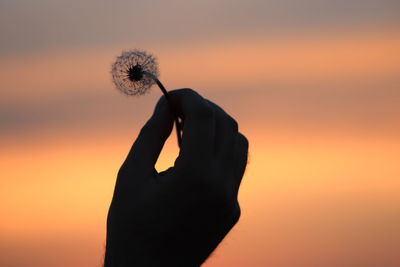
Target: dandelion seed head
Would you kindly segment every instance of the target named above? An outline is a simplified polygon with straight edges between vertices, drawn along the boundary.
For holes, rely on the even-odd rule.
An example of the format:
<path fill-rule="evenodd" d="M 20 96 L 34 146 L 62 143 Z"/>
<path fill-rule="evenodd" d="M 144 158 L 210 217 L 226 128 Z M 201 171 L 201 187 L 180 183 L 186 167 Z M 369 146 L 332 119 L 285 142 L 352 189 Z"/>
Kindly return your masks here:
<path fill-rule="evenodd" d="M 152 55 L 144 51 L 136 49 L 125 51 L 120 55 L 112 65 L 112 69 L 111 73 L 113 82 L 118 90 L 127 95 L 133 95 L 137 96 L 145 94 L 155 82 L 150 76 L 145 74 L 145 72 L 151 73 L 153 76 L 158 77 L 159 73 L 156 58 Z"/>

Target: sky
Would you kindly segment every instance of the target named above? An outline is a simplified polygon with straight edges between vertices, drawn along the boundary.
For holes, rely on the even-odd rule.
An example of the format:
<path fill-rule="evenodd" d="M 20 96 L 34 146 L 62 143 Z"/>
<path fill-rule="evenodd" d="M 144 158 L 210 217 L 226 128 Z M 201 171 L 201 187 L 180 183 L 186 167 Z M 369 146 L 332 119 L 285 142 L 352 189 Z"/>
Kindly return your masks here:
<path fill-rule="evenodd" d="M 111 81 L 110 66 L 121 51 L 133 48 L 146 49 L 158 57 L 162 83 L 169 89 L 190 87 L 221 106 L 238 121 L 240 130 L 250 141 L 249 162 L 239 195 L 242 211 L 242 218 L 203 266 L 346 267 L 400 267 L 400 194 L 400 122 L 400 60 L 399 1 L 340 1 L 307 0 L 255 1 L 159 1 L 98 1 L 0 0 L 0 214 L 0 266 L 101 266 L 105 242 L 105 221 L 117 172 L 141 127 L 150 116 L 160 93 L 157 88 L 141 98 L 124 96 L 115 89 Z M 168 140 L 157 164 L 158 171 L 172 165 L 178 152 L 174 135 Z"/>

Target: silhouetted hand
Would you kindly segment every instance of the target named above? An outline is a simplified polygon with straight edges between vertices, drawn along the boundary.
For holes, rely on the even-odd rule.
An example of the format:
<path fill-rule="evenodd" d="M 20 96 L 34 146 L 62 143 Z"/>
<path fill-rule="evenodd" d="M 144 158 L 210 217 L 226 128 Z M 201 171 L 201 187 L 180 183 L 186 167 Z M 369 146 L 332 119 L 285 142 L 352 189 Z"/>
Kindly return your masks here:
<path fill-rule="evenodd" d="M 119 172 L 111 205 L 109 211 L 107 225 L 107 237 L 105 267 L 146 266 L 200 266 L 239 219 L 240 210 L 237 198 L 238 190 L 247 162 L 248 143 L 245 137 L 239 133 L 237 123 L 219 107 L 190 89 L 170 91 L 170 100 L 183 122 L 183 140 L 181 149 L 173 167 L 159 174 L 154 167 L 165 141 L 172 131 L 174 117 L 164 96 L 160 99 L 151 118 L 142 129 Z"/>

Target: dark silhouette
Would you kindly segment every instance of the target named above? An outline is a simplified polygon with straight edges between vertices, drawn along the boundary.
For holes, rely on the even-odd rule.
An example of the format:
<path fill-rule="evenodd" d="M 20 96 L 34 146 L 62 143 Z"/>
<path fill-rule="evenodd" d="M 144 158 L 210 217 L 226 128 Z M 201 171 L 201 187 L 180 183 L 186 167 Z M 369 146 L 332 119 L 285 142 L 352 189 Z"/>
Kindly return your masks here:
<path fill-rule="evenodd" d="M 238 130 L 238 124 L 217 105 L 205 99 L 191 89 L 169 91 L 169 101 L 176 109 L 177 115 L 182 119 L 183 131 L 182 145 L 174 166 L 163 172 L 159 173 L 155 170 L 154 166 L 165 142 L 172 131 L 174 116 L 165 97 L 161 97 L 152 116 L 143 128 L 120 169 L 108 215 L 105 267 L 146 266 L 200 266 L 240 218 L 240 209 L 237 199 L 238 189 L 247 164 L 248 141 Z"/>

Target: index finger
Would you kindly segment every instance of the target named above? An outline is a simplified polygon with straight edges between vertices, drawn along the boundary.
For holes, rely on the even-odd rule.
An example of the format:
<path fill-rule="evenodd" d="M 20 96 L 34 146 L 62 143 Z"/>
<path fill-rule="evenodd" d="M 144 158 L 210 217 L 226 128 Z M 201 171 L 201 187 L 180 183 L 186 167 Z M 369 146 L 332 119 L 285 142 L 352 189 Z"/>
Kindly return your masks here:
<path fill-rule="evenodd" d="M 178 158 L 181 160 L 202 164 L 206 160 L 212 158 L 215 139 L 215 121 L 214 110 L 205 99 L 192 89 L 181 89 L 177 90 L 169 91 L 170 100 L 176 111 L 177 115 L 183 119 L 183 132 L 181 150 Z"/>

